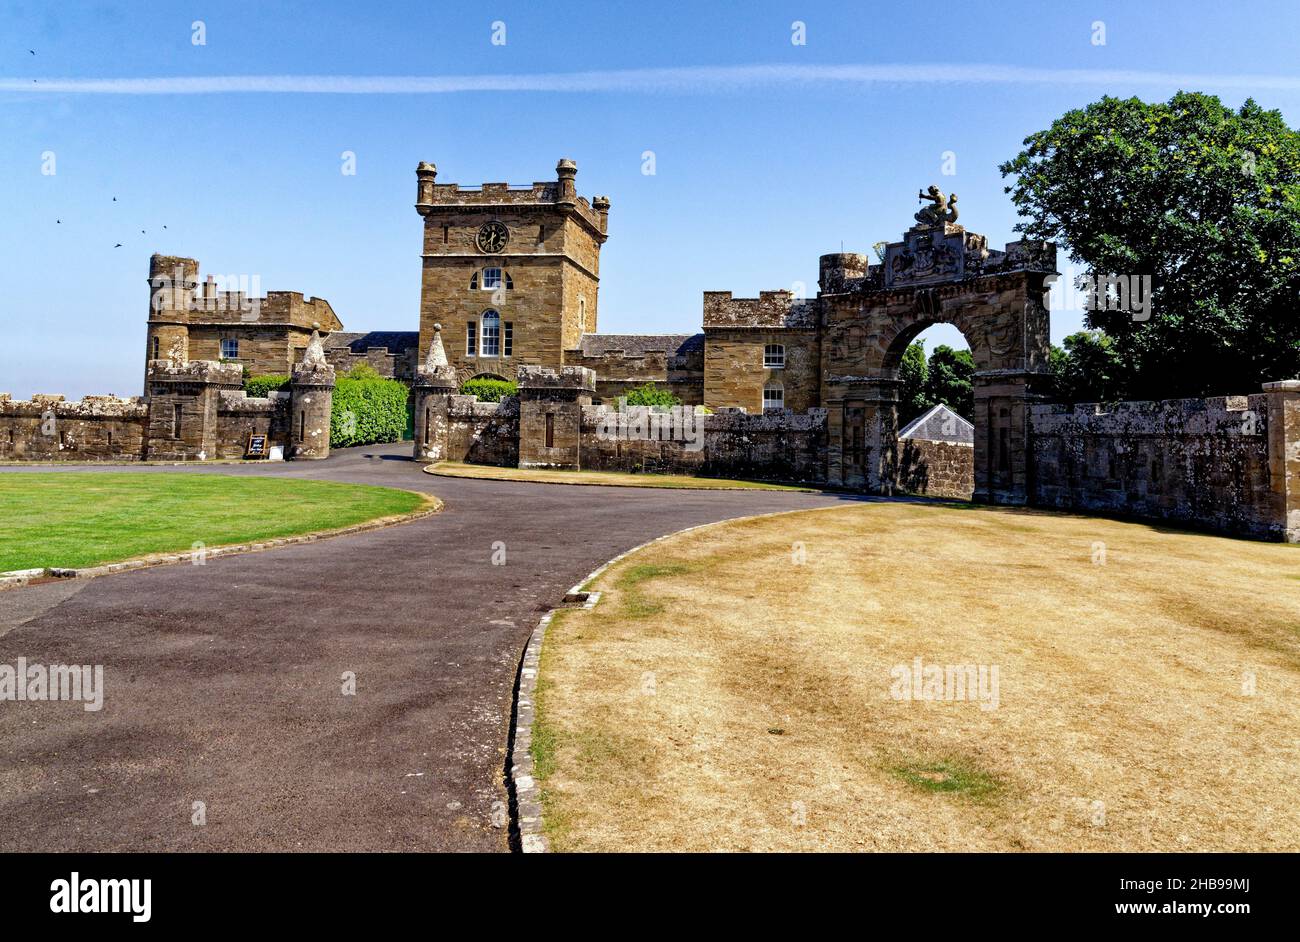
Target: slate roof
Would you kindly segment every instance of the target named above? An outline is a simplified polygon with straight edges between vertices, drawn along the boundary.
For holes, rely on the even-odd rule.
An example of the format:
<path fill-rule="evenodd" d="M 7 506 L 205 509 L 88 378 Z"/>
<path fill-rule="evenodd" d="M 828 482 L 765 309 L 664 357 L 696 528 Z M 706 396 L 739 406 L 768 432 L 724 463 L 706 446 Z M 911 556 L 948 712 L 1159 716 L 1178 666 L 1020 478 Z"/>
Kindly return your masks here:
<path fill-rule="evenodd" d="M 912 439 L 941 442 L 974 444 L 973 425 L 944 404 L 938 404 L 909 423 L 898 435 L 898 439 Z"/>
<path fill-rule="evenodd" d="M 636 356 L 651 352 L 666 352 L 671 355 L 683 355 L 703 349 L 704 335 L 700 333 L 691 335 L 671 334 L 584 334 L 581 339 L 581 349 L 584 356 L 599 357 L 611 351 L 621 351 L 626 355 Z"/>
<path fill-rule="evenodd" d="M 336 349 L 347 346 L 354 354 L 364 354 L 370 348 L 386 348 L 390 354 L 402 354 L 418 346 L 419 336 L 418 332 L 391 331 L 373 331 L 369 332 L 333 332 L 322 340 L 326 349 Z"/>

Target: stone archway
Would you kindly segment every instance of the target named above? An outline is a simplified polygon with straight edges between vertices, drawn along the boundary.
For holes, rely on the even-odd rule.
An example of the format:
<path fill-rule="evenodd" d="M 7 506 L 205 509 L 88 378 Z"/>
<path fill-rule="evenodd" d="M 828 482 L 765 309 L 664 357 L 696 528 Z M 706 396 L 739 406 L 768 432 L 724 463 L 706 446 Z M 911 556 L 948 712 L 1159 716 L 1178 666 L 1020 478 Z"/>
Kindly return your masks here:
<path fill-rule="evenodd" d="M 828 412 L 828 482 L 886 495 L 897 490 L 898 368 L 905 348 L 921 331 L 938 322 L 957 326 L 969 344 L 975 364 L 975 501 L 1024 505 L 1028 499 L 1030 467 L 1029 408 L 1049 376 L 1048 288 L 1055 277 L 1055 247 L 1049 243 L 1020 241 L 1008 244 L 1005 251 L 989 251 L 985 238 L 950 222 L 920 222 L 885 250 L 883 262 L 861 279 L 827 279 L 837 292 L 821 294 L 823 321 L 822 401 Z"/>

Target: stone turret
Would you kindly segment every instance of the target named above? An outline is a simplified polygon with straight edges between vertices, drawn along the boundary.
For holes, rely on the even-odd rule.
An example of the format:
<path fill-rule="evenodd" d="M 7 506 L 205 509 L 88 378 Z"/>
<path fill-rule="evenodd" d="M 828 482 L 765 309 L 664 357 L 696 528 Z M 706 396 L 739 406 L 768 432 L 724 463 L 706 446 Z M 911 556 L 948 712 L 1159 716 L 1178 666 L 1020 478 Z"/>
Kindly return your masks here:
<path fill-rule="evenodd" d="M 441 336 L 441 323 L 435 323 L 428 354 L 412 388 L 412 397 L 415 421 L 413 455 L 416 460 L 440 461 L 446 457 L 448 422 L 450 397 L 458 387 L 456 371 L 448 362 Z"/>
<path fill-rule="evenodd" d="M 291 427 L 292 457 L 300 459 L 321 459 L 329 456 L 333 390 L 335 385 L 335 370 L 325 359 L 323 344 L 317 330 L 313 331 L 302 361 L 293 366 L 291 388 Z"/>

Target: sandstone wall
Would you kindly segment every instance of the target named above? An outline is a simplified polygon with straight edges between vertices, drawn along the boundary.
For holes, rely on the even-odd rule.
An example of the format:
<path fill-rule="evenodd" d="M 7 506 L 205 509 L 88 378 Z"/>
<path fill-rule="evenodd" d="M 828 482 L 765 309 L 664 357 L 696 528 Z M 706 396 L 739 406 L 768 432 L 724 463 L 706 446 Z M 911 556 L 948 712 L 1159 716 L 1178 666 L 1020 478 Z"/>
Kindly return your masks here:
<path fill-rule="evenodd" d="M 942 442 L 918 439 L 905 439 L 897 442 L 898 485 L 901 490 L 911 494 L 970 500 L 974 489 L 974 446 L 969 444 Z"/>
<path fill-rule="evenodd" d="M 802 413 L 787 412 L 753 415 L 737 412 L 687 416 L 684 421 L 697 421 L 702 432 L 702 447 L 693 449 L 686 435 L 674 432 L 668 440 L 644 437 L 651 409 L 636 406 L 620 413 L 606 406 L 592 406 L 582 409 L 581 463 L 588 470 L 690 474 L 714 477 L 815 483 L 825 481 L 826 453 L 826 411 L 817 409 Z M 681 428 L 683 409 L 676 409 L 672 428 Z M 691 435 L 698 442 L 701 436 Z"/>
<path fill-rule="evenodd" d="M 272 392 L 268 398 L 250 398 L 242 391 L 222 391 L 219 396 L 217 419 L 217 458 L 242 458 L 246 453 L 249 437 L 253 435 L 267 435 L 269 444 L 289 446 L 291 434 L 291 397 L 288 391 Z"/>
<path fill-rule="evenodd" d="M 596 376 L 595 392 L 597 398 L 607 403 L 612 403 L 630 390 L 651 382 L 672 392 L 686 405 L 703 405 L 703 352 L 679 356 L 665 351 L 649 351 L 639 354 L 626 354 L 615 351 L 596 356 L 584 356 L 580 349 L 566 352 L 565 363 L 592 369 Z"/>
<path fill-rule="evenodd" d="M 510 467 L 518 466 L 519 446 L 519 401 L 517 397 L 507 397 L 498 403 L 478 401 L 476 396 L 453 394 L 449 398 L 446 460 Z"/>
<path fill-rule="evenodd" d="M 1041 405 L 1031 408 L 1032 476 L 1031 503 L 1042 506 L 1156 518 L 1237 535 L 1271 539 L 1284 538 L 1284 510 L 1270 466 L 1268 394 L 1194 400 L 1127 402 L 1113 404 Z"/>
<path fill-rule="evenodd" d="M 138 397 L 87 396 L 81 400 L 67 401 L 61 396 L 34 396 L 32 400 L 12 400 L 8 394 L 0 394 L 0 461 L 139 461 L 144 453 L 148 410 L 144 400 Z"/>

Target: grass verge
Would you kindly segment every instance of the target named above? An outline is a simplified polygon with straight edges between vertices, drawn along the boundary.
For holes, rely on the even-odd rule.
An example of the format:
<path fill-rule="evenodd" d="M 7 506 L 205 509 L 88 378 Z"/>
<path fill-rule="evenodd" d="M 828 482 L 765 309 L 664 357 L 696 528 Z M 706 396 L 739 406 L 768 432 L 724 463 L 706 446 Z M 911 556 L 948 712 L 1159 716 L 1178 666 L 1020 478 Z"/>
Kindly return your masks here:
<path fill-rule="evenodd" d="M 425 469 L 428 473 L 451 477 L 558 484 L 689 489 L 730 490 L 742 489 L 817 492 L 816 488 L 767 482 L 721 479 L 669 474 L 523 469 L 443 461 L 436 463 Z"/>
<path fill-rule="evenodd" d="M 0 571 L 47 567 L 78 568 L 158 553 L 188 552 L 199 542 L 206 548 L 339 528 L 382 517 L 407 513 L 419 508 L 426 499 L 418 493 L 382 487 L 262 477 L 193 474 L 60 472 L 0 474 Z"/>

